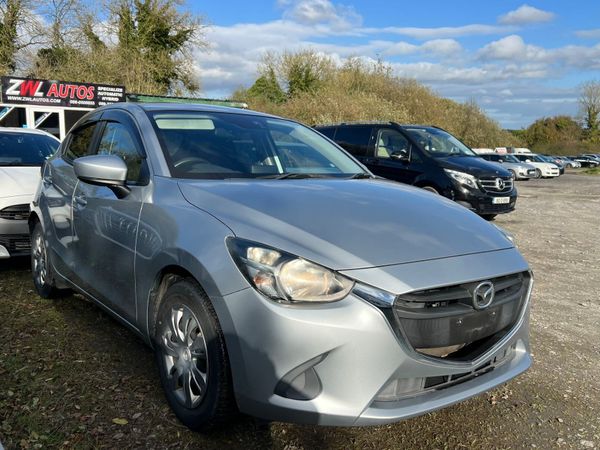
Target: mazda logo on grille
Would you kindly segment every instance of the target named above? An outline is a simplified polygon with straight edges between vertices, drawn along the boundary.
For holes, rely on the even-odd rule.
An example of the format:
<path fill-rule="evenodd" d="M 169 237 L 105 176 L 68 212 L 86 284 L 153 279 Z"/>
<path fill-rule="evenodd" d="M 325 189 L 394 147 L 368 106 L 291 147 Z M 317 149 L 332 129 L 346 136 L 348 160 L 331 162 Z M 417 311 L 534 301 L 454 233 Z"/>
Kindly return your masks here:
<path fill-rule="evenodd" d="M 473 291 L 472 300 L 473 307 L 478 310 L 483 310 L 490 306 L 494 299 L 495 295 L 495 289 L 493 283 L 490 281 L 485 281 L 478 284 Z"/>
<path fill-rule="evenodd" d="M 496 183 L 496 188 L 499 190 L 503 190 L 505 187 L 505 182 L 504 180 L 500 178 L 496 178 L 495 185 Z"/>

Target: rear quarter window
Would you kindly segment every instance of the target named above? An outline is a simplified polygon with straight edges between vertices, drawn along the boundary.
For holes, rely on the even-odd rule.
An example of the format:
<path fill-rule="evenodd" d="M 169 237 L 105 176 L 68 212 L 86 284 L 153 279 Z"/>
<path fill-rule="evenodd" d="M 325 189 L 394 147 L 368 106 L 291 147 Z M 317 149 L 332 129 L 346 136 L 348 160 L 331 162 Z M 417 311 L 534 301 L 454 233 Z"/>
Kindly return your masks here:
<path fill-rule="evenodd" d="M 346 127 L 339 127 L 335 136 L 335 139 L 338 144 L 355 156 L 367 156 L 369 152 L 369 147 L 372 131 L 372 127 L 368 126 L 350 126 Z"/>

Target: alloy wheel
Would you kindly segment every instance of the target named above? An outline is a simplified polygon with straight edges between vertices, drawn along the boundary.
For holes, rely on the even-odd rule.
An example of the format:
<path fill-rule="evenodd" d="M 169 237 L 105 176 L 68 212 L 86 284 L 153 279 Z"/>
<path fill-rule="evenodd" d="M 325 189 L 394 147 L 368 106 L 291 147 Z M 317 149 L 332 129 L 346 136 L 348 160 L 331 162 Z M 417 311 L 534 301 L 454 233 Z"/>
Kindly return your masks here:
<path fill-rule="evenodd" d="M 163 330 L 160 337 L 160 343 L 165 361 L 165 368 L 171 389 L 176 399 L 187 408 L 193 409 L 201 403 L 207 390 L 208 368 L 207 346 L 200 323 L 194 313 L 185 305 L 178 305 L 170 309 L 163 319 Z"/>
<path fill-rule="evenodd" d="M 32 254 L 33 256 L 33 268 L 35 280 L 39 286 L 44 286 L 47 280 L 47 265 L 46 250 L 44 241 L 41 233 L 36 233 L 33 242 Z"/>

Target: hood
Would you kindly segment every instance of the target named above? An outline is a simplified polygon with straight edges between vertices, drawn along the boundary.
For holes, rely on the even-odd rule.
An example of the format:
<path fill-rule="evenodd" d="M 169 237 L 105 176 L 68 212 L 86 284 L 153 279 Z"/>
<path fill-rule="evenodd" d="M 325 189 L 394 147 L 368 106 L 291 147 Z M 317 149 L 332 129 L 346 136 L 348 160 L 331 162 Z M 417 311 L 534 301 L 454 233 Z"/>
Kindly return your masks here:
<path fill-rule="evenodd" d="M 0 198 L 24 195 L 32 195 L 36 192 L 40 176 L 40 166 L 0 166 Z"/>
<path fill-rule="evenodd" d="M 292 180 L 179 181 L 179 186 L 183 195 L 190 203 L 214 216 L 225 224 L 239 237 L 269 245 L 337 270 L 406 263 L 509 248 L 513 245 L 495 227 L 461 206 L 443 197 L 409 186 L 381 180 L 359 180 L 305 179 Z"/>
<path fill-rule="evenodd" d="M 559 167 L 558 166 L 552 163 L 544 162 L 533 161 L 526 163 L 532 165 L 535 167 L 540 168 L 552 169 L 556 169 Z"/>
<path fill-rule="evenodd" d="M 441 167 L 449 169 L 468 173 L 476 177 L 495 177 L 499 176 L 504 177 L 508 177 L 512 176 L 509 172 L 497 163 L 491 162 L 477 156 L 448 156 L 450 157 L 436 158 Z"/>

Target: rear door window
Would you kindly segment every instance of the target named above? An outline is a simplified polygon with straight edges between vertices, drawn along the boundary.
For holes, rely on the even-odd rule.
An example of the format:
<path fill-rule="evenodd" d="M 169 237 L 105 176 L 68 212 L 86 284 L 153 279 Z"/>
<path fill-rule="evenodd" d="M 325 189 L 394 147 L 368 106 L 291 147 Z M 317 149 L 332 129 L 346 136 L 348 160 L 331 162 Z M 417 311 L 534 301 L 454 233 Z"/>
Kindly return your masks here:
<path fill-rule="evenodd" d="M 335 138 L 337 143 L 353 155 L 356 156 L 369 156 L 369 146 L 371 141 L 372 129 L 374 127 L 368 126 L 342 126 L 338 128 Z"/>

